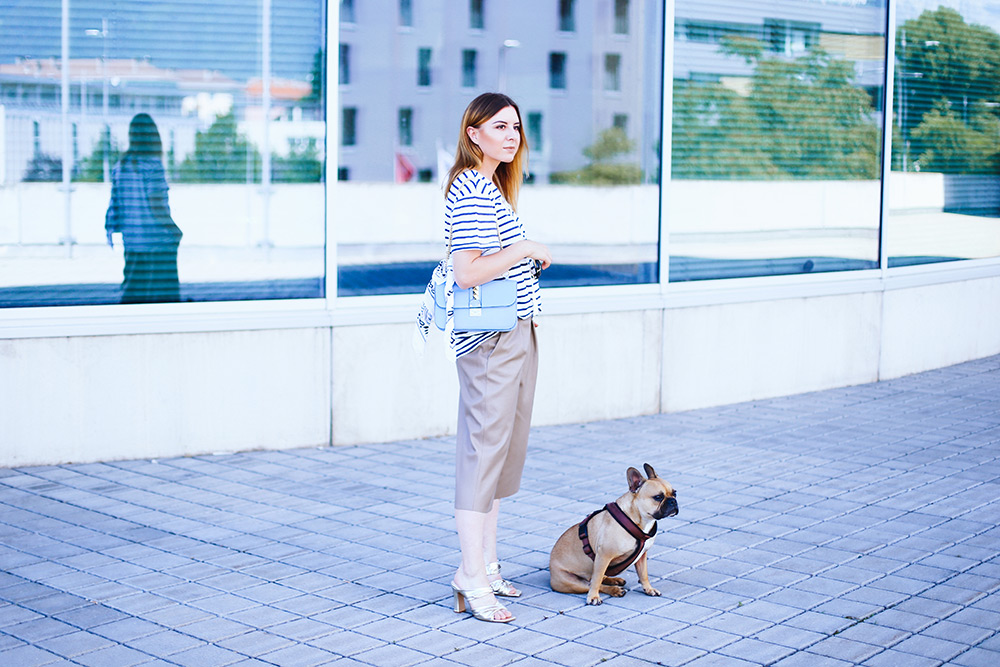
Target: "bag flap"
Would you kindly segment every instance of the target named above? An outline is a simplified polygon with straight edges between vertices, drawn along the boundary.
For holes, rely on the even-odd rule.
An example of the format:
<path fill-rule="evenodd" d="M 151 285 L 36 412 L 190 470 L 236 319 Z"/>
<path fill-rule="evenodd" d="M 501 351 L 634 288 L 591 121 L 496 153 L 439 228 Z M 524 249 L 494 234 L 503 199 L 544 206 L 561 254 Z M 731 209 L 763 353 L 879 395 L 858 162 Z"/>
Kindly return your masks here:
<path fill-rule="evenodd" d="M 516 303 L 517 294 L 515 281 L 504 278 L 499 278 L 479 286 L 480 296 L 485 308 L 506 307 Z M 468 308 L 471 300 L 472 289 L 463 290 L 456 287 L 455 292 L 455 308 Z M 436 306 L 442 309 L 446 307 L 446 297 L 443 283 L 436 283 L 434 293 L 435 302 Z"/>

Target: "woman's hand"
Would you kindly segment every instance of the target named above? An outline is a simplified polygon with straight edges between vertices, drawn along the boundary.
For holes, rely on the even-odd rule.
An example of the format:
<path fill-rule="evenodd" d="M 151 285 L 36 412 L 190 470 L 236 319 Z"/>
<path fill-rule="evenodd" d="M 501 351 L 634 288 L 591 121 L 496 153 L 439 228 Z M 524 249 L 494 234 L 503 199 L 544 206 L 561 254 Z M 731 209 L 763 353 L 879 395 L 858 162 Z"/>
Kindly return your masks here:
<path fill-rule="evenodd" d="M 552 258 L 547 246 L 531 240 L 521 240 L 498 252 L 486 255 L 477 250 L 461 250 L 452 253 L 455 281 L 459 288 L 466 289 L 483 284 L 497 278 L 515 265 L 528 258 L 538 260 L 544 269 L 551 265 Z"/>
<path fill-rule="evenodd" d="M 542 269 L 548 268 L 552 262 L 551 254 L 548 248 L 543 244 L 529 240 L 524 240 L 511 245 L 513 246 L 523 245 L 524 254 L 523 258 L 528 258 L 538 260 L 541 264 Z"/>

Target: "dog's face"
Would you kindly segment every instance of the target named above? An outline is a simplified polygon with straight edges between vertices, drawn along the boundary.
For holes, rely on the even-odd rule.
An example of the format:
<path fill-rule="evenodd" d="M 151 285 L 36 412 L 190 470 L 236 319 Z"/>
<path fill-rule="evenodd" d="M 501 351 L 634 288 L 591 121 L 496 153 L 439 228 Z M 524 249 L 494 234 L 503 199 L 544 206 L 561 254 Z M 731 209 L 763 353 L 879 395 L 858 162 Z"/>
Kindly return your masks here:
<path fill-rule="evenodd" d="M 676 515 L 679 511 L 676 498 L 676 492 L 671 485 L 658 477 L 652 467 L 648 464 L 643 465 L 648 477 L 644 477 L 634 468 L 629 468 L 627 474 L 630 490 L 634 495 L 634 504 L 643 517 L 649 517 L 656 520 Z"/>

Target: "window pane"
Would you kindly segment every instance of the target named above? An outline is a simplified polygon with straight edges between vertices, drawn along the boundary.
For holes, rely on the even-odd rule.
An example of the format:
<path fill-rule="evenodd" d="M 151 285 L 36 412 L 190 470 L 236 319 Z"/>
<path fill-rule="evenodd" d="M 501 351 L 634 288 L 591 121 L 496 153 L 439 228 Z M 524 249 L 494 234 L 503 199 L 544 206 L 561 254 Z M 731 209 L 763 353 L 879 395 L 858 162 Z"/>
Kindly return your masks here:
<path fill-rule="evenodd" d="M 432 52 L 430 48 L 420 48 L 418 52 L 418 68 L 417 85 L 422 87 L 431 86 L 431 58 Z"/>
<path fill-rule="evenodd" d="M 995 2 L 972 3 L 943 0 L 932 5 L 905 0 L 897 8 L 893 113 L 893 157 L 889 183 L 889 212 L 885 233 L 889 267 L 958 259 L 1000 256 L 1000 53 L 1000 23 Z"/>
<path fill-rule="evenodd" d="M 670 281 L 875 268 L 879 258 L 881 114 L 878 107 L 884 76 L 885 0 L 834 2 L 823 0 L 677 0 L 671 186 L 668 198 Z"/>
<path fill-rule="evenodd" d="M 618 54 L 605 54 L 605 66 L 604 89 L 608 91 L 617 91 L 621 90 L 620 70 L 621 56 Z"/>
<path fill-rule="evenodd" d="M 566 63 L 567 57 L 565 53 L 551 53 L 549 56 L 549 87 L 553 89 L 564 89 L 567 87 L 566 80 Z"/>
<path fill-rule="evenodd" d="M 350 70 L 350 45 L 341 43 L 339 46 L 339 85 L 347 85 L 351 83 Z"/>
<path fill-rule="evenodd" d="M 68 95 L 62 104 L 61 3 L 55 0 L 33 2 L 0 4 L 0 203 L 0 256 L 5 257 L 0 279 L 0 307 L 51 305 L 317 297 L 323 295 L 324 261 L 324 1 L 272 0 L 270 17 L 263 17 L 260 3 L 228 0 L 218 2 L 126 3 L 109 0 L 74 0 L 69 9 Z"/>
<path fill-rule="evenodd" d="M 565 32 L 571 32 L 575 31 L 575 25 L 574 4 L 575 0 L 559 0 L 559 30 Z"/>
<path fill-rule="evenodd" d="M 483 4 L 483 0 L 469 0 L 470 12 L 470 28 L 475 29 L 484 29 Z"/>
<path fill-rule="evenodd" d="M 466 88 L 473 88 L 476 86 L 477 76 L 476 68 L 477 54 L 475 50 L 464 50 L 462 53 L 462 86 Z"/>
<path fill-rule="evenodd" d="M 614 33 L 623 35 L 629 33 L 629 0 L 615 0 Z"/>
<path fill-rule="evenodd" d="M 412 27 L 413 23 L 412 0 L 399 0 L 399 22 L 400 26 L 408 27 Z"/>
<path fill-rule="evenodd" d="M 402 146 L 411 146 L 413 142 L 412 126 L 413 112 L 412 108 L 399 108 L 398 118 L 399 144 Z"/>
<path fill-rule="evenodd" d="M 340 105 L 358 110 L 357 146 L 341 149 L 338 159 L 348 180 L 336 189 L 343 224 L 338 226 L 338 288 L 340 295 L 423 292 L 433 267 L 445 254 L 442 181 L 453 163 L 461 116 L 468 103 L 481 92 L 501 89 L 519 104 L 529 149 L 529 176 L 520 196 L 519 213 L 530 236 L 551 246 L 559 262 L 541 275 L 544 286 L 638 283 L 658 281 L 659 201 L 663 41 L 663 2 L 656 0 L 631 4 L 632 33 L 616 34 L 614 3 L 598 0 L 553 3 L 545 13 L 531 0 L 482 3 L 489 15 L 481 33 L 470 33 L 463 16 L 456 18 L 451 3 L 413 2 L 413 31 L 394 30 L 396 16 L 362 15 L 340 37 L 357 45 L 379 45 L 352 53 L 352 75 L 358 84 L 341 90 Z M 411 145 L 392 129 L 399 109 L 410 109 Z M 615 55 L 609 61 L 610 93 L 605 93 L 605 55 Z M 567 36 L 564 12 L 571 12 L 576 32 Z M 431 51 L 426 45 L 435 45 L 433 76 L 431 81 Z M 369 205 L 373 198 L 383 204 L 376 210 Z"/>

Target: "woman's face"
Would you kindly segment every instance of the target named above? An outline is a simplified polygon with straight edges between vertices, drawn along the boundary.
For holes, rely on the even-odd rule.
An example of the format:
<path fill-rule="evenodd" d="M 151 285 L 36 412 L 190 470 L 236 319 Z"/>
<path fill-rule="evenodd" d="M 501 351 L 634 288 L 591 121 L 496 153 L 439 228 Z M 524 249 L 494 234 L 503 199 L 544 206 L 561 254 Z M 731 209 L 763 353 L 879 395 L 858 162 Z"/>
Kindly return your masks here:
<path fill-rule="evenodd" d="M 514 158 L 520 145 L 520 120 L 513 106 L 507 106 L 479 126 L 466 128 L 470 138 L 483 151 L 482 166 L 492 172 L 501 162 L 510 163 Z"/>

